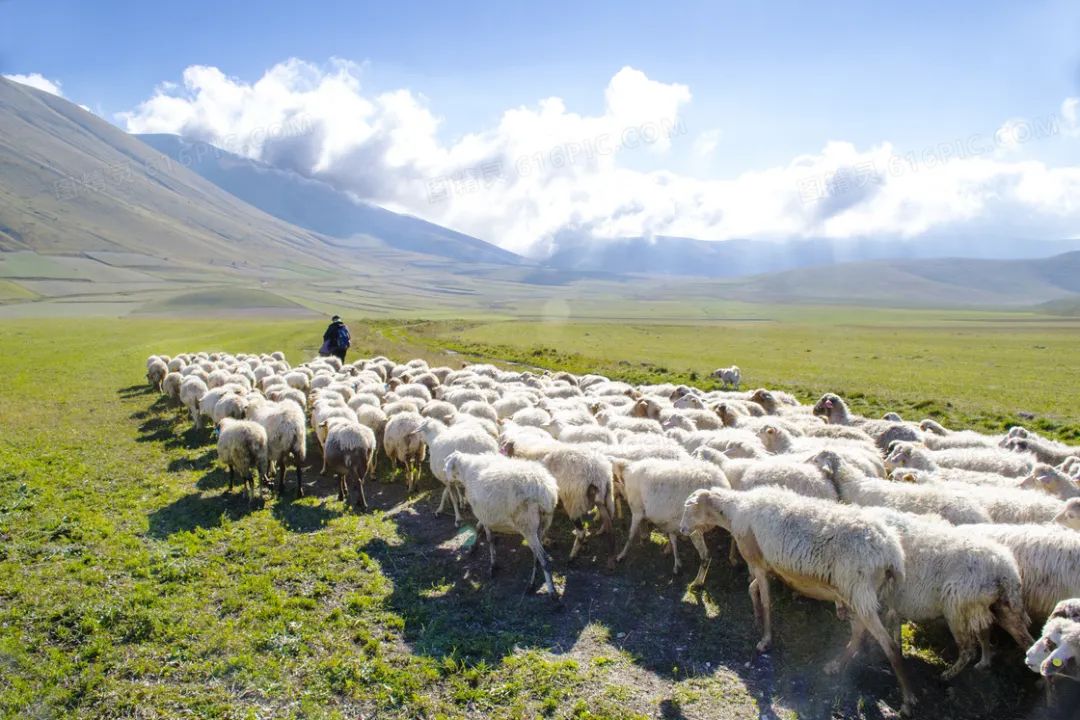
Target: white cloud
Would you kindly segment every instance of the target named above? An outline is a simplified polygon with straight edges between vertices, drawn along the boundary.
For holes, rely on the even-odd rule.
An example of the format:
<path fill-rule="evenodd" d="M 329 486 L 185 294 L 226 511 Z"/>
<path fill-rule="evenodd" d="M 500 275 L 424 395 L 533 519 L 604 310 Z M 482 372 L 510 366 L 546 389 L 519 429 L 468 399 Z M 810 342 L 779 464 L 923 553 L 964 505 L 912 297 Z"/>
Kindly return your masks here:
<path fill-rule="evenodd" d="M 886 142 L 862 151 L 848 142 L 830 142 L 817 153 L 797 157 L 783 165 L 746 172 L 731 178 L 699 179 L 667 171 L 630 169 L 639 153 L 655 165 L 674 144 L 686 143 L 702 158 L 716 150 L 719 130 L 700 131 L 691 141 L 681 114 L 693 96 L 685 85 L 656 81 L 630 66 L 617 71 L 603 91 L 604 109 L 595 115 L 577 114 L 557 96 L 505 110 L 495 124 L 447 142 L 439 137 L 440 119 L 424 98 L 406 89 L 375 94 L 364 91 L 361 66 L 340 59 L 321 67 L 292 58 L 271 68 L 253 84 L 230 78 L 215 67 L 193 66 L 184 71 L 182 86 L 161 85 L 150 99 L 119 117 L 130 132 L 169 132 L 197 138 L 326 180 L 358 196 L 396 210 L 409 212 L 520 252 L 544 253 L 566 233 L 606 237 L 665 234 L 709 239 L 815 237 L 898 237 L 933 232 L 1000 232 L 1021 227 L 1027 237 L 1080 235 L 1080 167 L 1053 168 L 1019 158 L 1019 145 L 1035 138 L 1031 128 L 1048 129 L 1035 121 L 1009 121 L 998 134 L 972 136 L 914 153 L 899 151 Z M 1065 101 L 1060 122 L 1076 124 L 1077 104 Z"/>
<path fill-rule="evenodd" d="M 6 79 L 35 88 L 63 98 L 60 82 L 51 80 L 38 73 L 31 73 L 29 74 L 7 74 L 3 75 Z"/>
<path fill-rule="evenodd" d="M 699 134 L 695 140 L 693 150 L 695 155 L 703 158 L 707 158 L 713 155 L 718 145 L 721 134 L 721 129 L 710 129 Z"/>

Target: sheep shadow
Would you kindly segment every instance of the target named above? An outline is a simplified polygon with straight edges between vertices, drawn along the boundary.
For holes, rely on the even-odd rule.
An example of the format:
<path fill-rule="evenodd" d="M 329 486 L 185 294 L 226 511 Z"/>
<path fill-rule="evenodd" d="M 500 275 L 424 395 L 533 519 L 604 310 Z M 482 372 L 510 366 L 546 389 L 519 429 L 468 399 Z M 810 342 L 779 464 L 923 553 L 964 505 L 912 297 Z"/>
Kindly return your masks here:
<path fill-rule="evenodd" d="M 148 517 L 148 532 L 150 536 L 159 539 L 165 539 L 177 533 L 189 532 L 200 528 L 209 529 L 220 527 L 225 519 L 235 521 L 258 509 L 262 503 L 259 498 L 250 501 L 241 489 L 232 493 L 206 494 L 199 492 L 190 493 L 150 513 Z"/>
<path fill-rule="evenodd" d="M 289 487 L 287 484 L 285 494 L 276 498 L 271 508 L 271 513 L 289 532 L 302 534 L 317 532 L 324 528 L 327 523 L 343 514 L 343 510 L 331 507 L 329 502 L 324 498 L 317 506 L 307 502 L 297 502 L 288 492 Z"/>
<path fill-rule="evenodd" d="M 147 383 L 141 383 L 117 389 L 117 394 L 123 399 L 131 399 L 153 393 L 158 392 Z"/>

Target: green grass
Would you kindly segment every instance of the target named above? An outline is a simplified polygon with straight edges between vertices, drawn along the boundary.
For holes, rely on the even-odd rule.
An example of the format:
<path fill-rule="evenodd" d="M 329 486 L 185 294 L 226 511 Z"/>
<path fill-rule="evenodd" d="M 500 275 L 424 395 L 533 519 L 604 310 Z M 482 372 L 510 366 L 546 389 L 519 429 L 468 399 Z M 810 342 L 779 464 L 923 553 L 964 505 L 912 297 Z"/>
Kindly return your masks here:
<path fill-rule="evenodd" d="M 776 590 L 776 652 L 751 662 L 755 634 L 743 572 L 716 561 L 704 593 L 686 594 L 687 577 L 671 580 L 658 536 L 634 551 L 636 561 L 613 572 L 604 569 L 608 545 L 596 538 L 575 566 L 567 566 L 569 525 L 559 517 L 550 535 L 558 582 L 567 595 L 559 612 L 542 596 L 522 596 L 530 562 L 526 551 L 507 538 L 500 541 L 501 574 L 488 581 L 485 557 L 461 558 L 460 536 L 447 517 L 434 518 L 433 480 L 418 497 L 406 498 L 399 483 L 377 483 L 368 489 L 374 511 L 361 516 L 336 501 L 332 481 L 317 476 L 318 452 L 308 457 L 309 498 L 268 498 L 252 503 L 228 492 L 208 435 L 194 434 L 180 414 L 142 386 L 145 355 L 194 349 L 284 350 L 294 364 L 314 354 L 323 327 L 290 321 L 76 320 L 6 321 L 1 327 L 0 378 L 0 717 L 593 718 L 881 717 L 880 703 L 897 706 L 896 686 L 879 656 L 840 679 L 826 678 L 819 669 L 845 642 L 846 630 L 826 606 Z M 931 626 L 909 636 L 919 646 L 907 661 L 933 717 L 1042 717 L 1039 696 L 1015 649 L 1003 643 L 992 675 L 969 670 L 946 691 L 933 677 L 954 652 L 941 629 Z M 440 336 L 485 332 L 450 323 L 363 323 L 349 318 L 359 352 L 457 362 L 442 352 Z M 658 339 L 639 355 L 681 373 Z M 644 343 L 647 332 L 626 327 L 612 333 Z M 580 328 L 564 340 L 585 343 L 598 331 Z M 588 354 L 537 358 L 574 365 Z M 764 355 L 742 364 L 757 377 Z M 627 370 L 664 378 L 654 367 Z M 727 543 L 709 538 L 720 554 Z"/>
<path fill-rule="evenodd" d="M 148 303 L 140 308 L 139 313 L 146 314 L 217 311 L 227 307 L 229 312 L 257 309 L 269 310 L 280 309 L 307 310 L 304 307 L 274 293 L 251 288 L 216 288 L 206 290 L 179 294 L 161 300 Z"/>

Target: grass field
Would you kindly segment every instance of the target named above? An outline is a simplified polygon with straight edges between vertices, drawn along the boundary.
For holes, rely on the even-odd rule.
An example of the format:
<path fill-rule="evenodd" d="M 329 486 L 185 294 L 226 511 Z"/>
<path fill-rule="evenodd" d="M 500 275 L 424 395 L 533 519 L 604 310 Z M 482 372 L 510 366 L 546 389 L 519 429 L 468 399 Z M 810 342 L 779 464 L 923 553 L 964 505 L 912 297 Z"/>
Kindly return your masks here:
<path fill-rule="evenodd" d="M 485 558 L 461 556 L 469 535 L 436 516 L 430 478 L 419 496 L 406 498 L 399 483 L 377 483 L 368 494 L 374 511 L 360 516 L 336 501 L 333 481 L 318 476 L 318 451 L 309 453 L 307 496 L 249 502 L 225 491 L 225 474 L 216 466 L 209 434 L 196 434 L 174 409 L 143 387 L 144 358 L 148 353 L 221 348 L 236 352 L 283 349 L 294 364 L 314 354 L 322 328 L 309 321 L 122 319 L 4 321 L 0 336 L 0 551 L 0 717 L 442 718 L 887 718 L 900 699 L 881 655 L 839 679 L 824 677 L 819 667 L 843 646 L 847 628 L 823 605 L 776 591 L 777 647 L 753 660 L 754 630 L 744 572 L 715 562 L 704 592 L 686 593 L 689 576 L 673 579 L 659 537 L 635 550 L 636 563 L 606 571 L 607 545 L 594 540 L 575 566 L 567 566 L 569 531 L 562 517 L 553 526 L 551 549 L 565 600 L 559 611 L 542 596 L 523 596 L 531 555 L 507 539 L 501 545 L 503 573 L 488 581 Z M 921 402 L 990 425 L 1019 407 L 1046 415 L 1065 436 L 1076 428 L 1068 394 L 1054 395 L 1053 384 L 1074 379 L 1075 328 L 1025 320 L 1010 328 L 968 317 L 957 325 L 903 325 L 898 315 L 894 328 L 814 330 L 813 318 L 709 327 L 363 322 L 349 318 L 358 352 L 456 362 L 443 348 L 547 366 L 597 367 L 632 378 L 679 378 L 737 361 L 752 384 L 783 384 L 809 395 L 835 388 L 868 407 Z M 907 631 L 908 658 L 926 718 L 1044 718 L 1041 699 L 1016 650 L 1004 642 L 991 674 L 968 670 L 948 687 L 935 679 L 955 651 L 941 628 L 933 625 Z M 996 376 L 989 359 L 1010 364 L 1016 389 Z M 859 357 L 839 358 L 836 348 L 843 340 L 859 347 Z M 724 540 L 709 537 L 716 553 L 727 551 Z"/>

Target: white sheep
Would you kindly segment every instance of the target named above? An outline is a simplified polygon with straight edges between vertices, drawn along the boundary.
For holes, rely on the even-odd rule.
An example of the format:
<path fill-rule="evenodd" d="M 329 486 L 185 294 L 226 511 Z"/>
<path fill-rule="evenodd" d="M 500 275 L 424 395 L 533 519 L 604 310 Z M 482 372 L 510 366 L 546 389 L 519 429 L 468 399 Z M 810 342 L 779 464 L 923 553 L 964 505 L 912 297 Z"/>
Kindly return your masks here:
<path fill-rule="evenodd" d="M 495 543 L 491 533 L 520 534 L 534 554 L 533 577 L 528 585 L 533 588 L 536 565 L 541 567 L 550 597 L 556 601 L 558 597 L 551 572 L 551 559 L 542 545 L 542 539 L 550 526 L 558 500 L 558 487 L 556 481 L 546 469 L 537 463 L 511 459 L 498 455 L 483 455 L 454 451 L 445 458 L 442 473 L 448 479 L 447 483 L 464 487 L 464 496 L 477 519 L 477 533 L 482 527 L 489 547 L 491 573 L 496 571 Z"/>
<path fill-rule="evenodd" d="M 1071 498 L 1065 501 L 1060 512 L 1054 517 L 1054 522 L 1068 529 L 1080 531 L 1080 498 Z"/>
<path fill-rule="evenodd" d="M 601 518 L 603 531 L 610 532 L 615 509 L 614 502 L 613 469 L 611 461 L 600 452 L 586 448 L 547 442 L 524 442 L 508 440 L 501 449 L 509 456 L 538 461 L 552 474 L 558 486 L 560 503 L 573 525 L 574 540 L 569 559 L 575 559 L 586 537 L 584 517 L 596 507 Z"/>
<path fill-rule="evenodd" d="M 960 651 L 956 662 L 941 675 L 943 680 L 951 680 L 975 658 L 977 644 L 981 646 L 982 655 L 976 669 L 989 669 L 992 653 L 988 632 L 996 620 L 1024 650 L 1034 642 L 1027 629 L 1030 620 L 1024 610 L 1021 575 L 1010 551 L 998 543 L 975 536 L 966 530 L 929 517 L 898 512 L 884 508 L 869 508 L 867 512 L 892 527 L 901 539 L 905 561 L 904 579 L 895 583 L 885 597 L 890 613 L 905 621 L 922 622 L 944 617 Z"/>
<path fill-rule="evenodd" d="M 150 386 L 159 392 L 162 392 L 162 383 L 169 372 L 168 365 L 159 358 L 153 358 L 148 364 L 146 375 L 147 380 Z"/>
<path fill-rule="evenodd" d="M 163 380 L 161 389 L 162 393 L 166 395 L 172 403 L 180 403 L 180 389 L 183 382 L 184 378 L 179 372 L 169 372 Z"/>
<path fill-rule="evenodd" d="M 1047 618 L 1059 601 L 1080 596 L 1080 534 L 1055 525 L 1034 525 L 986 524 L 969 526 L 968 530 L 977 536 L 988 537 L 1008 547 L 1014 555 L 1022 577 L 1025 607 L 1034 620 Z"/>
<path fill-rule="evenodd" d="M 753 576 L 749 589 L 755 612 L 764 628 L 757 650 L 764 653 L 772 644 L 771 603 L 768 575 L 772 572 L 805 596 L 843 605 L 852 615 L 852 636 L 843 657 L 826 665 L 826 673 L 836 673 L 859 648 L 864 633 L 868 631 L 883 649 L 897 677 L 903 700 L 901 712 L 908 715 L 917 700 L 910 688 L 900 649 L 880 621 L 882 598 L 893 581 L 904 582 L 904 553 L 898 536 L 885 523 L 852 506 L 805 497 L 780 488 L 762 487 L 749 492 L 717 489 L 695 491 L 686 501 L 681 524 L 682 533 L 704 532 L 718 525 L 731 533 Z"/>
<path fill-rule="evenodd" d="M 678 552 L 677 540 L 683 505 L 693 491 L 705 488 L 731 488 L 723 472 L 716 465 L 694 460 L 644 459 L 621 468 L 623 492 L 632 515 L 627 542 L 616 558 L 617 563 L 625 559 L 644 522 L 648 521 L 667 536 L 673 557 L 673 573 L 678 574 L 681 568 Z M 702 533 L 687 532 L 702 562 L 693 582 L 695 586 L 703 584 L 710 558 Z"/>
<path fill-rule="evenodd" d="M 739 366 L 733 365 L 727 368 L 719 368 L 710 373 L 710 377 L 716 379 L 720 380 L 722 387 L 733 387 L 737 392 L 741 383 L 741 372 Z"/>
<path fill-rule="evenodd" d="M 498 443 L 479 425 L 471 423 L 458 424 L 449 427 L 432 418 L 425 418 L 415 432 L 424 440 L 428 448 L 429 464 L 432 474 L 445 486 L 436 514 L 441 514 L 448 498 L 454 510 L 455 524 L 460 526 L 462 520 L 457 491 L 445 473 L 445 462 L 451 453 L 457 451 L 473 454 L 496 454 L 499 450 Z"/>
<path fill-rule="evenodd" d="M 364 484 L 373 465 L 376 448 L 376 438 L 371 429 L 359 423 L 340 417 L 334 417 L 321 422 L 325 429 L 325 440 L 323 448 L 323 463 L 321 474 L 332 474 L 338 478 L 338 499 L 344 501 L 351 495 L 350 484 L 354 484 L 357 489 L 357 505 L 362 509 L 367 509 L 367 505 Z"/>
<path fill-rule="evenodd" d="M 1080 485 L 1070 476 L 1064 472 L 1048 464 L 1041 462 L 1035 465 L 1029 475 L 1021 481 L 1019 487 L 1023 489 L 1040 491 L 1059 499 L 1064 500 L 1080 496 Z"/>
<path fill-rule="evenodd" d="M 823 451 L 810 460 L 820 469 L 823 476 L 832 482 L 840 499 L 851 504 L 875 507 L 886 507 L 896 510 L 918 514 L 936 514 L 953 524 L 985 523 L 991 521 L 991 515 L 974 499 L 941 486 L 930 484 L 895 483 L 884 480 L 862 476 L 833 451 Z"/>
<path fill-rule="evenodd" d="M 247 419 L 254 420 L 265 428 L 268 440 L 269 460 L 274 463 L 277 476 L 277 491 L 280 496 L 283 492 L 286 467 L 290 461 L 294 464 L 296 472 L 298 498 L 303 496 L 302 466 L 306 458 L 306 421 L 303 411 L 291 402 L 276 403 L 271 401 L 249 402 L 244 413 Z"/>
<path fill-rule="evenodd" d="M 188 411 L 192 421 L 199 428 L 200 421 L 199 404 L 201 399 L 208 391 L 207 384 L 200 378 L 192 375 L 187 377 L 182 381 L 180 389 L 180 398 L 181 402 Z"/>
<path fill-rule="evenodd" d="M 422 463 L 426 457 L 427 447 L 418 431 L 425 418 L 418 413 L 412 412 L 402 412 L 387 418 L 383 434 L 383 450 L 394 466 L 400 465 L 404 466 L 407 492 L 411 494 L 420 475 Z"/>
<path fill-rule="evenodd" d="M 224 418 L 217 425 L 217 452 L 219 460 L 228 467 L 229 491 L 232 492 L 234 472 L 239 474 L 246 486 L 249 499 L 253 499 L 255 484 L 258 483 L 261 494 L 262 482 L 268 475 L 268 439 L 265 429 L 256 422 Z M 251 478 L 254 471 L 255 477 Z"/>

